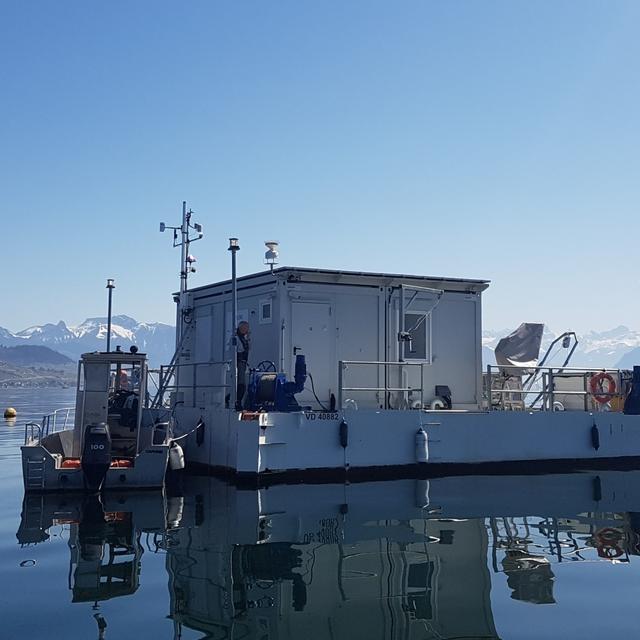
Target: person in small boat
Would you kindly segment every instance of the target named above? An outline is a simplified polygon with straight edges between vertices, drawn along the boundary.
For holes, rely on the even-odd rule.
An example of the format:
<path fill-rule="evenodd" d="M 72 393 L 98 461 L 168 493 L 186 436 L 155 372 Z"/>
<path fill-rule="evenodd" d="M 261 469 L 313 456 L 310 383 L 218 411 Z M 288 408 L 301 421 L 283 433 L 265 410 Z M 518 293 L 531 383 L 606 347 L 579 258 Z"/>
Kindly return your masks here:
<path fill-rule="evenodd" d="M 246 389 L 246 379 L 248 360 L 250 349 L 250 324 L 246 321 L 241 321 L 238 325 L 236 332 L 237 344 L 236 348 L 237 352 L 237 382 L 236 409 L 238 411 L 242 410 L 242 401 L 244 397 Z"/>
<path fill-rule="evenodd" d="M 129 384 L 127 373 L 123 370 L 121 370 L 118 375 L 115 371 L 110 372 L 109 384 L 109 388 L 111 392 L 115 392 L 123 389 L 127 389 Z"/>

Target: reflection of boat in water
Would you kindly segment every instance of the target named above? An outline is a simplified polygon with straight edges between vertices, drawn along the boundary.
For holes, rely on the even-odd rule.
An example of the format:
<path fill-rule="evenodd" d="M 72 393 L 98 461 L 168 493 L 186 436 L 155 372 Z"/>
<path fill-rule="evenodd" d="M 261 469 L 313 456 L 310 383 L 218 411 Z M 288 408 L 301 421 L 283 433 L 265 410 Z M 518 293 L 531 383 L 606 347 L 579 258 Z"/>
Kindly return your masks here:
<path fill-rule="evenodd" d="M 257 639 L 272 638 L 498 638 L 491 598 L 492 581 L 507 585 L 512 598 L 534 604 L 555 603 L 554 587 L 560 563 L 615 562 L 629 562 L 638 552 L 639 515 L 633 511 L 640 502 L 640 472 L 607 472 L 548 476 L 468 477 L 329 485 L 280 485 L 256 490 L 244 489 L 209 478 L 187 478 L 181 498 L 134 494 L 104 497 L 104 514 L 120 513 L 102 519 L 96 505 L 54 496 L 26 496 L 19 538 L 22 542 L 41 540 L 51 522 L 73 522 L 70 539 L 74 602 L 131 594 L 137 588 L 141 557 L 140 533 L 150 531 L 165 554 L 169 581 L 169 610 L 177 639 L 188 628 L 207 638 Z M 116 569 L 109 565 L 109 558 L 126 558 L 130 565 Z"/>
<path fill-rule="evenodd" d="M 167 510 L 167 501 L 162 493 L 128 493 L 122 494 L 112 493 L 102 497 L 95 495 L 86 496 L 51 494 L 25 496 L 20 527 L 17 533 L 18 542 L 22 545 L 38 544 L 50 540 L 48 531 L 52 526 L 62 525 L 67 526 L 69 531 L 68 543 L 70 552 L 69 586 L 73 602 L 98 602 L 134 593 L 138 589 L 140 567 L 143 549 L 139 539 L 143 532 L 163 534 L 167 529 L 171 515 Z"/>

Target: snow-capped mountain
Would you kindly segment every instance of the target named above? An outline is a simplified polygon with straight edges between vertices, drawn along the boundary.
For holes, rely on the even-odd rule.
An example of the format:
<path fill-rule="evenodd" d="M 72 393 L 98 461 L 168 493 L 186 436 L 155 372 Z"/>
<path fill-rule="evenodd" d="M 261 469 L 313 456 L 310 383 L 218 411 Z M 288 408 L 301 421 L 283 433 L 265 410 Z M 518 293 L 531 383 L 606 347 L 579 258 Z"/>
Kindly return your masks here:
<path fill-rule="evenodd" d="M 602 332 L 591 331 L 582 335 L 578 334 L 578 346 L 571 359 L 569 366 L 594 368 L 611 367 L 631 368 L 635 364 L 640 364 L 640 332 L 621 325 L 610 330 Z M 513 331 L 515 327 L 511 329 L 495 330 L 485 330 L 482 337 L 484 365 L 496 363 L 493 351 L 499 340 Z M 560 333 L 554 332 L 545 326 L 540 354 L 541 358 L 551 343 Z M 557 344 L 558 353 L 548 362 L 552 366 L 560 366 L 568 353 Z"/>
<path fill-rule="evenodd" d="M 0 346 L 32 345 L 39 345 L 48 347 L 76 361 L 82 353 L 105 349 L 106 344 L 107 324 L 107 317 L 96 317 L 87 319 L 76 327 L 68 327 L 63 320 L 55 324 L 48 323 L 40 326 L 33 326 L 15 333 L 0 327 Z M 112 349 L 118 346 L 127 351 L 131 345 L 136 345 L 142 352 L 147 353 L 153 366 L 168 363 L 172 357 L 175 346 L 175 329 L 169 325 L 158 323 L 141 323 L 125 314 L 112 317 L 111 338 Z"/>
<path fill-rule="evenodd" d="M 72 341 L 75 337 L 73 333 L 62 320 L 56 324 L 47 323 L 41 326 L 33 326 L 14 334 L 17 338 L 30 341 L 46 346 L 55 345 L 60 345 Z"/>
<path fill-rule="evenodd" d="M 69 327 L 63 321 L 30 327 L 15 334 L 0 326 L 0 346 L 32 345 L 46 346 L 76 361 L 82 353 L 104 349 L 106 344 L 107 317 L 92 317 L 74 327 Z M 578 336 L 579 344 L 570 362 L 570 366 L 599 368 L 604 367 L 632 368 L 634 364 L 640 365 L 640 332 L 624 326 L 619 326 L 603 332 L 592 331 Z M 112 318 L 111 348 L 119 345 L 126 351 L 132 345 L 137 345 L 141 352 L 147 353 L 153 366 L 169 363 L 175 347 L 175 327 L 161 323 L 143 323 L 125 315 L 117 315 Z M 482 339 L 483 365 L 495 364 L 494 349 L 500 339 L 513 331 L 515 327 L 498 330 L 484 329 Z M 551 343 L 559 334 L 545 326 L 540 355 L 544 354 Z M 549 361 L 550 366 L 559 366 L 563 361 L 567 352 L 557 344 L 557 353 Z"/>

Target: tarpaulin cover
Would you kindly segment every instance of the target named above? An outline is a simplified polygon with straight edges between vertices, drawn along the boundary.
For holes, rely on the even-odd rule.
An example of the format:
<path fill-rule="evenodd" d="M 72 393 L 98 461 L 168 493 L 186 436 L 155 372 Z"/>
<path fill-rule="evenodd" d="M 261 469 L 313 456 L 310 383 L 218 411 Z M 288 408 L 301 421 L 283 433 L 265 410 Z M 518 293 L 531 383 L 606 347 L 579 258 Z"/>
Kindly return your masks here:
<path fill-rule="evenodd" d="M 525 368 L 537 366 L 544 326 L 544 324 L 538 323 L 522 323 L 515 331 L 499 341 L 495 349 L 495 355 L 496 361 L 499 366 L 517 366 Z M 516 374 L 516 372 L 512 370 L 512 374 Z"/>

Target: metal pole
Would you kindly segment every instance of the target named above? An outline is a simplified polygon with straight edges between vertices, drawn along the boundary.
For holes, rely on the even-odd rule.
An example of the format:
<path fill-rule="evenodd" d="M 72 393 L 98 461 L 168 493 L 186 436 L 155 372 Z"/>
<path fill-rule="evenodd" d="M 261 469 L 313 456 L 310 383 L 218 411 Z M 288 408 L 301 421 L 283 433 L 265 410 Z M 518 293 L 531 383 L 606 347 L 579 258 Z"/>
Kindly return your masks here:
<path fill-rule="evenodd" d="M 235 409 L 237 401 L 238 370 L 237 365 L 237 324 L 238 320 L 237 287 L 236 262 L 236 254 L 239 249 L 238 238 L 229 238 L 229 250 L 232 256 L 232 274 L 231 278 L 232 288 L 232 359 L 231 367 L 232 375 L 232 387 L 230 397 L 231 398 L 230 405 Z"/>
<path fill-rule="evenodd" d="M 183 295 L 187 288 L 187 272 L 186 265 L 187 247 L 188 237 L 187 216 L 186 201 L 183 201 L 182 205 L 181 244 L 181 268 L 180 279 L 181 277 L 180 293 Z"/>
<path fill-rule="evenodd" d="M 107 341 L 106 350 L 108 354 L 110 351 L 111 336 L 112 316 L 112 293 L 115 286 L 113 279 L 107 279 L 108 299 L 108 305 L 107 328 Z"/>
<path fill-rule="evenodd" d="M 403 363 L 404 359 L 404 351 L 405 319 L 405 307 L 404 286 L 400 284 L 400 298 L 399 321 L 399 331 L 400 339 L 398 340 L 399 344 L 399 356 L 398 361 Z"/>
<path fill-rule="evenodd" d="M 181 342 L 181 334 L 180 319 L 181 315 L 180 304 L 181 300 L 180 299 L 180 295 L 174 295 L 173 299 L 176 306 L 176 334 L 175 349 L 177 350 Z"/>
<path fill-rule="evenodd" d="M 181 340 L 183 332 L 183 312 L 185 305 L 185 301 L 187 286 L 187 265 L 186 261 L 188 248 L 187 246 L 188 238 L 188 229 L 187 216 L 186 201 L 182 202 L 182 223 L 180 228 L 181 232 L 181 250 L 180 273 L 180 286 L 178 312 L 178 325 L 177 327 L 178 341 Z"/>
<path fill-rule="evenodd" d="M 107 339 L 107 347 L 105 351 L 110 352 L 111 331 L 112 319 L 112 288 L 109 288 L 108 293 L 108 316 Z"/>

